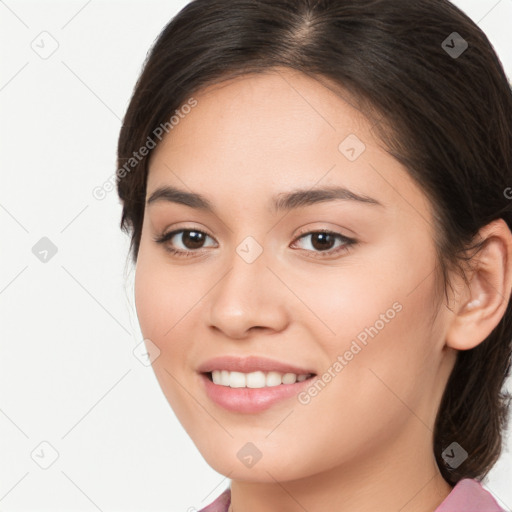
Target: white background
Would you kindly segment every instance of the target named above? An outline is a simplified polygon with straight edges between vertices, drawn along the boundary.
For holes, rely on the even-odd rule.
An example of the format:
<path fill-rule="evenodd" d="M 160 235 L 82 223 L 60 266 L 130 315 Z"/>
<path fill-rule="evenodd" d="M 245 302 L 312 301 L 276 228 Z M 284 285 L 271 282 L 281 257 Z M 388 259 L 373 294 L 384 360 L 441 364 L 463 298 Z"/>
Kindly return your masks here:
<path fill-rule="evenodd" d="M 131 352 L 142 339 L 133 302 L 133 270 L 128 258 L 128 237 L 119 230 L 121 207 L 114 190 L 102 202 L 92 197 L 92 189 L 107 180 L 116 169 L 115 152 L 121 121 L 148 49 L 162 29 L 187 1 L 42 1 L 0 0 L 0 125 L 2 186 L 0 192 L 1 259 L 0 264 L 1 351 L 0 362 L 0 511 L 191 511 L 206 506 L 230 483 L 207 465 L 176 419 L 150 368 L 142 365 Z M 510 78 L 512 74 L 512 0 L 461 0 L 454 2 L 474 20 L 490 38 Z M 509 447 L 484 483 L 505 509 L 512 510 L 512 460 Z M 49 237 L 58 251 L 47 263 L 40 262 L 31 249 L 42 237 Z M 56 52 L 44 60 L 31 47 L 44 30 L 45 48 L 58 44 Z M 34 462 L 50 463 L 52 450 L 42 441 L 49 443 L 59 453 L 56 461 L 46 470 Z"/>

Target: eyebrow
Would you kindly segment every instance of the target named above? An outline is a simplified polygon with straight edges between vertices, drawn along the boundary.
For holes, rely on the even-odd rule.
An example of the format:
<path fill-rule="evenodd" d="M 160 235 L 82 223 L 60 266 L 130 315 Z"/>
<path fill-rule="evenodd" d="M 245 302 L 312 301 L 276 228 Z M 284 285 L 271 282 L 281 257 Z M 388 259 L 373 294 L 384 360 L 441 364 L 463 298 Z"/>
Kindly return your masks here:
<path fill-rule="evenodd" d="M 272 198 L 271 205 L 275 213 L 285 210 L 287 211 L 327 201 L 342 200 L 354 201 L 370 205 L 384 207 L 382 203 L 371 197 L 364 195 L 359 195 L 344 187 L 336 186 L 331 187 L 310 189 L 298 189 L 283 193 L 278 194 Z M 186 191 L 170 186 L 162 186 L 153 191 L 147 201 L 147 205 L 162 201 L 182 204 L 197 209 L 216 214 L 215 209 L 210 201 L 200 194 Z"/>

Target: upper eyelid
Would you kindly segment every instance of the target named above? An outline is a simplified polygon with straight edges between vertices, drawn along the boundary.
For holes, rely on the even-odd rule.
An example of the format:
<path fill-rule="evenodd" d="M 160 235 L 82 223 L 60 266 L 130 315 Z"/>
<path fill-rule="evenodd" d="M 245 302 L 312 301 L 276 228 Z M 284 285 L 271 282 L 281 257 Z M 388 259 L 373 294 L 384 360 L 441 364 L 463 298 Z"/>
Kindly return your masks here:
<path fill-rule="evenodd" d="M 216 243 L 218 243 L 216 239 L 206 231 L 203 229 L 199 229 L 188 227 L 183 227 L 185 228 L 180 228 L 171 230 L 168 232 L 163 234 L 162 237 L 170 237 L 172 233 L 171 238 L 183 232 L 198 232 L 204 234 L 209 237 L 213 239 Z"/>

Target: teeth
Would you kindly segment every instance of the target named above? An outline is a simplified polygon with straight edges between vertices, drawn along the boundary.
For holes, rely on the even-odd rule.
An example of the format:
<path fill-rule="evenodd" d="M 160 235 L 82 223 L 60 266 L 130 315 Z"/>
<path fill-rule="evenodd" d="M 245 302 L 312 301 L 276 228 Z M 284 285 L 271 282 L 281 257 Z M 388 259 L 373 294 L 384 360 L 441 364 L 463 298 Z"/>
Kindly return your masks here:
<path fill-rule="evenodd" d="M 238 388 L 244 387 L 253 388 L 273 387 L 283 384 L 292 384 L 296 382 L 302 382 L 312 375 L 306 374 L 299 375 L 292 373 L 281 373 L 273 371 L 267 372 L 258 371 L 249 373 L 245 373 L 233 371 L 221 370 L 214 370 L 212 373 L 212 379 L 215 384 L 222 385 L 227 387 Z"/>

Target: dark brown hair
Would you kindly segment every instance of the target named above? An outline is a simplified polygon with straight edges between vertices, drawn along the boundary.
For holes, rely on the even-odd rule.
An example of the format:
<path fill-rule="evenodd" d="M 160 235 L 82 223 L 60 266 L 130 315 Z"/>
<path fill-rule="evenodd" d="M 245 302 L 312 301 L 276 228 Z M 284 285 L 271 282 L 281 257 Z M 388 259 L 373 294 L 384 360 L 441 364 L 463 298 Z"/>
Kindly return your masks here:
<path fill-rule="evenodd" d="M 482 247 L 474 238 L 480 228 L 501 217 L 512 227 L 512 204 L 505 191 L 512 183 L 512 92 L 502 66 L 487 37 L 467 15 L 445 0 L 195 0 L 182 9 L 161 32 L 149 53 L 127 109 L 118 143 L 118 193 L 123 205 L 121 228 L 132 235 L 130 248 L 133 262 L 137 260 L 143 221 L 149 156 L 133 161 L 134 153 L 155 139 L 155 131 L 196 92 L 205 86 L 248 73 L 264 72 L 279 65 L 298 70 L 332 87 L 356 102 L 372 122 L 388 152 L 402 163 L 430 200 L 435 223 L 435 238 L 442 289 L 450 285 L 448 269 L 457 269 L 466 280 L 462 264 L 471 261 L 468 250 Z M 462 478 L 484 478 L 497 460 L 502 450 L 502 431 L 507 428 L 510 396 L 502 391 L 511 365 L 512 311 L 509 297 L 502 298 L 508 302 L 506 313 L 489 337 L 473 349 L 459 352 L 438 410 L 434 434 L 435 457 L 445 480 L 453 485 Z M 455 441 L 468 453 L 468 457 L 457 469 L 444 462 L 442 452 Z"/>

